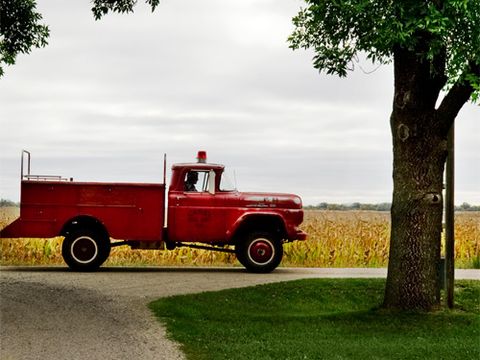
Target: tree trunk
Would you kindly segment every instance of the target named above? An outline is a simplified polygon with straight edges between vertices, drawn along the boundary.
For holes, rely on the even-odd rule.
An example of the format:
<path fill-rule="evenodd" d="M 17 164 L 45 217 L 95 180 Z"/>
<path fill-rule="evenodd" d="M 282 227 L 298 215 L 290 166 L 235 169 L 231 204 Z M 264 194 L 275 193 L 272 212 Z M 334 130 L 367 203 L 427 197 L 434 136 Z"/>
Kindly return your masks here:
<path fill-rule="evenodd" d="M 386 308 L 430 310 L 440 303 L 440 287 L 438 273 L 442 225 L 443 200 L 442 195 L 444 166 L 447 152 L 446 133 L 439 124 L 435 108 L 435 103 L 438 96 L 439 86 L 430 76 L 430 69 L 412 53 L 398 51 L 394 56 L 395 66 L 395 94 L 391 122 L 393 145 L 393 181 L 394 185 L 391 215 L 391 225 L 390 252 L 387 281 L 384 302 Z"/>
<path fill-rule="evenodd" d="M 446 83 L 445 67 L 447 55 L 446 49 L 431 60 L 427 58 L 431 34 L 420 34 L 416 48 L 412 50 L 398 48 L 394 49 L 394 69 L 395 89 L 392 115 L 390 119 L 393 143 L 393 181 L 394 185 L 391 215 L 392 227 L 391 231 L 388 273 L 383 307 L 389 308 L 415 310 L 431 310 L 440 304 L 440 283 L 439 270 L 443 205 L 442 193 L 444 167 L 447 155 L 447 138 L 448 132 L 461 108 L 469 99 L 474 90 L 470 82 L 466 80 L 468 76 L 480 77 L 480 65 L 470 61 L 462 75 L 450 89 L 436 109 L 437 101 L 441 90 Z"/>
<path fill-rule="evenodd" d="M 437 273 L 440 259 L 440 248 L 442 225 L 442 196 L 443 174 L 445 158 L 444 151 L 438 151 L 443 147 L 443 141 L 433 136 L 422 136 L 423 139 L 401 141 L 407 134 L 396 136 L 394 140 L 394 168 L 393 172 L 394 188 L 391 216 L 392 222 L 389 264 L 386 292 L 384 306 L 405 309 L 420 309 L 429 310 L 440 301 L 439 278 Z M 397 129 L 403 127 L 408 119 L 404 117 L 395 117 L 392 122 Z M 399 132 L 408 132 L 404 129 Z"/>

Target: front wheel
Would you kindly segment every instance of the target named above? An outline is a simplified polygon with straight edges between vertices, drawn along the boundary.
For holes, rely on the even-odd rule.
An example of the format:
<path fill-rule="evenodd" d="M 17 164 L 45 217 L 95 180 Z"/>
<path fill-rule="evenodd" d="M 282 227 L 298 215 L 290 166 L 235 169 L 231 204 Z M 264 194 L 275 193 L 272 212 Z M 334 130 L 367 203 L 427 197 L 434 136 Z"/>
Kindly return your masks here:
<path fill-rule="evenodd" d="M 281 241 L 268 232 L 253 232 L 248 236 L 246 240 L 237 244 L 235 248 L 237 258 L 242 265 L 250 272 L 259 273 L 267 273 L 273 271 L 281 262 L 283 255 L 283 247 Z"/>
<path fill-rule="evenodd" d="M 110 244 L 109 239 L 101 236 L 95 232 L 88 229 L 79 229 L 67 234 L 62 245 L 62 255 L 66 263 L 72 270 L 81 271 L 92 271 L 98 269 L 108 257 L 110 252 Z"/>

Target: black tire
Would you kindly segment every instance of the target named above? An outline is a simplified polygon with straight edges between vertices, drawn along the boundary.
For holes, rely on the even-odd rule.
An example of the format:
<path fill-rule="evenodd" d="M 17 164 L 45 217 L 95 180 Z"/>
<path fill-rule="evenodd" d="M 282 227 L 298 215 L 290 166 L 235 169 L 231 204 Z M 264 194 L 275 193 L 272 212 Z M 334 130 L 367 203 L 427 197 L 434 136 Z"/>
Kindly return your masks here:
<path fill-rule="evenodd" d="M 283 255 L 283 249 L 282 242 L 277 238 L 268 232 L 252 232 L 245 240 L 238 243 L 235 248 L 236 256 L 239 261 L 249 272 L 260 273 L 268 273 L 274 270 L 281 262 Z"/>
<path fill-rule="evenodd" d="M 109 255 L 111 248 L 109 238 L 101 235 L 89 229 L 77 229 L 66 235 L 62 245 L 62 255 L 65 262 L 72 270 L 79 271 L 92 271 L 96 270 L 105 262 Z"/>

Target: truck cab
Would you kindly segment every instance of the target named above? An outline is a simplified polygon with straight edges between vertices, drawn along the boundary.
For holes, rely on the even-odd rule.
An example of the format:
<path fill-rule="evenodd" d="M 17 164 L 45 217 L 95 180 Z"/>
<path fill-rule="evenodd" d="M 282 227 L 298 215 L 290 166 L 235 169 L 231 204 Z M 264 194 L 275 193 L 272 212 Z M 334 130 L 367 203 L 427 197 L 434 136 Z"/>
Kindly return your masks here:
<path fill-rule="evenodd" d="M 165 175 L 163 184 L 125 183 L 97 183 L 79 182 L 59 177 L 30 175 L 30 153 L 23 151 L 22 156 L 20 218 L 0 231 L 0 238 L 40 237 L 45 238 L 64 236 L 62 251 L 63 258 L 70 268 L 80 271 L 96 270 L 108 257 L 112 246 L 128 245 L 133 249 L 173 249 L 177 247 L 188 247 L 235 253 L 238 260 L 248 271 L 265 273 L 274 270 L 280 263 L 283 256 L 283 243 L 306 239 L 306 234 L 298 228 L 303 220 L 302 202 L 299 196 L 290 194 L 247 192 L 239 192 L 227 183 L 224 165 L 207 163 L 206 151 L 198 151 L 197 162 L 173 164 L 171 182 L 166 196 Z M 24 152 L 28 154 L 28 173 L 24 176 L 23 167 Z M 168 201 L 165 215 L 165 200 Z"/>
<path fill-rule="evenodd" d="M 302 202 L 299 196 L 291 194 L 239 192 L 226 184 L 230 183 L 225 180 L 225 168 L 223 165 L 207 163 L 205 152 L 199 151 L 197 163 L 176 164 L 172 165 L 172 176 L 168 194 L 168 217 L 167 246 L 181 245 L 186 242 L 207 243 L 216 246 L 233 246 L 238 259 L 249 271 L 260 272 L 268 272 L 276 268 L 282 259 L 284 242 L 306 239 L 306 234 L 297 227 L 303 222 Z"/>

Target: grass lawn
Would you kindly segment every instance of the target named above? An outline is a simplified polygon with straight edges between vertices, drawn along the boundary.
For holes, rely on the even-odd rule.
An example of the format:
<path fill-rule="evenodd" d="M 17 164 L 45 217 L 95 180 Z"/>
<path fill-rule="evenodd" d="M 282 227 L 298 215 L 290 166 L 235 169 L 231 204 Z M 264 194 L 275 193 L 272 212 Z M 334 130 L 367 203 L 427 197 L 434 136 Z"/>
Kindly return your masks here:
<path fill-rule="evenodd" d="M 181 343 L 188 359 L 387 359 L 480 359 L 480 281 L 457 281 L 455 293 L 457 308 L 429 314 L 416 314 L 388 313 L 374 309 L 383 299 L 384 279 L 314 279 L 280 283 L 160 299 L 150 304 L 151 309 L 166 325 L 171 338 Z"/>

